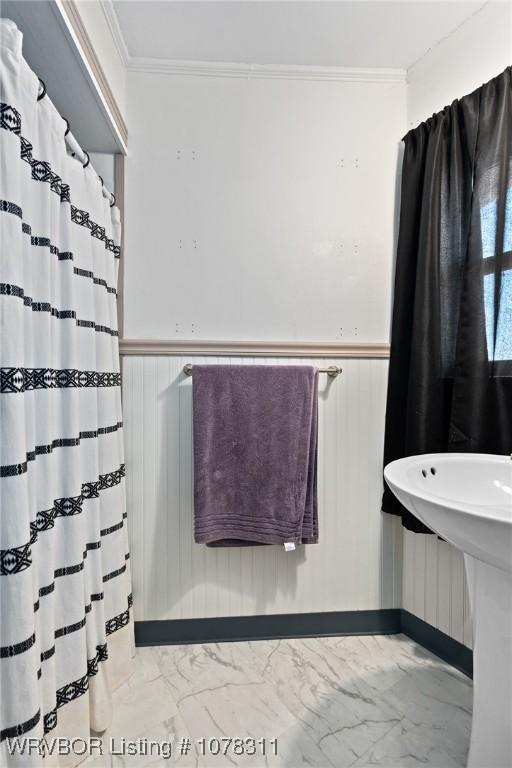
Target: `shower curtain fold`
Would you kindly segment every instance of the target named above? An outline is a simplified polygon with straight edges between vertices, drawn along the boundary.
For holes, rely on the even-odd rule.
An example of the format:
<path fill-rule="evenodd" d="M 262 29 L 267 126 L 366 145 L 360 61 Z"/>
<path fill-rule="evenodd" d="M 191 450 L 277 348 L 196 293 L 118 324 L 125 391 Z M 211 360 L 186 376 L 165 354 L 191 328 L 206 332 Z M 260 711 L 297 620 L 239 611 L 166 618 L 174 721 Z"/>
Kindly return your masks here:
<path fill-rule="evenodd" d="M 37 102 L 38 79 L 21 56 L 22 36 L 13 23 L 1 20 L 0 31 L 0 457 L 0 765 L 40 765 L 41 755 L 10 755 L 15 738 L 89 737 L 90 729 L 103 730 L 111 723 L 111 691 L 129 672 L 133 646 L 129 557 L 126 517 L 123 443 L 116 305 L 120 233 L 119 213 L 102 194 L 102 185 L 90 164 L 86 169 L 66 152 L 64 137 L 66 124 L 47 97 Z M 79 763 L 85 755 L 60 758 L 62 764 Z"/>

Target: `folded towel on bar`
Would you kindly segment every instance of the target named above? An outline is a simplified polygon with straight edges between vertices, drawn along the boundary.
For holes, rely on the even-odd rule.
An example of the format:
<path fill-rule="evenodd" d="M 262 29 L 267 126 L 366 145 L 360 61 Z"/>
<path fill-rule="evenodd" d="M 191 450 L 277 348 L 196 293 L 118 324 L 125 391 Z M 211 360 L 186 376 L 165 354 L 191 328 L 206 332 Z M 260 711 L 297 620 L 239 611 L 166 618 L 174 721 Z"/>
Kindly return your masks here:
<path fill-rule="evenodd" d="M 316 543 L 318 539 L 317 492 L 317 411 L 318 369 L 311 366 L 233 365 L 193 365 L 194 508 L 195 541 L 213 546 L 242 546 L 262 544 L 285 544 Z"/>

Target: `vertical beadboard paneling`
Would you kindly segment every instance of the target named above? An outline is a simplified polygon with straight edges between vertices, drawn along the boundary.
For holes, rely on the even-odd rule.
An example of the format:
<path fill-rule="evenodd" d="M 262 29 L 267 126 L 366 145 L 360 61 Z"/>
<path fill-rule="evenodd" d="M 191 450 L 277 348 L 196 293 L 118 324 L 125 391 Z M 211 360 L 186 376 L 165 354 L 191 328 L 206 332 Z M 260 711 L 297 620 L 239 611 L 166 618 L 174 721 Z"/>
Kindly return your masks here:
<path fill-rule="evenodd" d="M 394 564 L 394 577 L 393 582 L 397 591 L 395 595 L 395 604 L 401 606 L 403 605 L 403 548 L 404 544 L 403 539 L 403 531 L 401 521 L 398 517 L 393 516 L 394 526 L 395 530 L 393 539 L 394 549 L 394 556 L 393 560 Z"/>
<path fill-rule="evenodd" d="M 438 554 L 437 537 L 428 535 L 424 537 L 426 541 L 425 566 L 424 580 L 425 586 L 425 605 L 424 620 L 435 627 L 437 620 L 437 601 L 438 579 Z"/>
<path fill-rule="evenodd" d="M 464 587 L 463 612 L 463 638 L 462 642 L 469 647 L 472 647 L 472 625 L 471 612 L 467 582 L 465 572 L 464 570 L 464 579 L 463 577 Z"/>
<path fill-rule="evenodd" d="M 438 602 L 437 609 L 437 621 L 436 626 L 444 632 L 449 635 L 451 630 L 451 561 L 452 547 L 444 541 L 438 541 L 438 565 L 437 598 Z"/>
<path fill-rule="evenodd" d="M 471 616 L 462 553 L 445 542 L 432 535 L 415 534 L 404 530 L 403 549 L 403 607 L 407 610 L 470 648 L 472 644 L 472 631 Z"/>
<path fill-rule="evenodd" d="M 222 362 L 214 358 L 164 357 L 126 357 L 123 362 L 124 411 L 129 515 L 136 619 L 141 620 L 220 616 L 401 607 L 402 531 L 398 519 L 380 512 L 382 485 L 382 455 L 387 367 L 387 360 L 343 360 L 343 374 L 334 381 L 322 374 L 319 384 L 319 509 L 320 543 L 287 553 L 280 547 L 214 549 L 193 543 L 192 405 L 192 381 L 181 373 L 185 363 Z M 338 360 L 230 359 L 226 362 L 286 364 L 292 362 L 328 366 Z"/>
<path fill-rule="evenodd" d="M 130 469 L 127 473 L 127 510 L 130 521 L 128 528 L 130 535 L 130 552 L 141 551 L 143 546 L 143 530 L 144 518 L 137 512 L 143 509 L 143 469 L 141 461 L 133 465 L 129 458 L 131 447 L 142 439 L 143 433 L 142 371 L 142 365 L 126 369 L 123 378 L 123 422 L 125 426 L 125 460 Z M 143 556 L 131 560 L 131 566 L 133 585 L 134 614 L 136 621 L 143 616 L 144 596 L 144 569 Z"/>
<path fill-rule="evenodd" d="M 415 576 L 415 563 L 414 565 L 415 549 L 414 534 L 405 528 L 403 534 L 403 568 L 402 591 L 402 607 L 409 612 L 419 615 L 415 606 L 414 598 Z"/>
<path fill-rule="evenodd" d="M 143 428 L 141 446 L 143 504 L 149 506 L 154 509 L 154 513 L 151 517 L 144 520 L 142 528 L 143 533 L 142 552 L 144 563 L 143 597 L 145 604 L 153 604 L 157 610 L 160 592 L 157 588 L 159 577 L 159 569 L 158 564 L 163 555 L 160 536 L 161 506 L 157 503 L 160 489 L 157 485 L 158 469 L 155 459 L 157 434 L 157 417 L 156 410 L 158 402 L 157 393 L 156 362 L 154 358 L 147 358 L 143 360 L 142 383 L 142 396 Z"/>
<path fill-rule="evenodd" d="M 415 573 L 413 599 L 415 607 L 422 616 L 425 616 L 425 582 L 426 542 L 426 535 L 414 535 L 414 541 L 415 547 L 414 551 Z"/>
<path fill-rule="evenodd" d="M 450 630 L 449 634 L 459 642 L 463 642 L 464 609 L 464 565 L 463 554 L 459 549 L 452 548 L 451 553 L 451 569 L 450 576 L 451 598 L 450 623 Z"/>

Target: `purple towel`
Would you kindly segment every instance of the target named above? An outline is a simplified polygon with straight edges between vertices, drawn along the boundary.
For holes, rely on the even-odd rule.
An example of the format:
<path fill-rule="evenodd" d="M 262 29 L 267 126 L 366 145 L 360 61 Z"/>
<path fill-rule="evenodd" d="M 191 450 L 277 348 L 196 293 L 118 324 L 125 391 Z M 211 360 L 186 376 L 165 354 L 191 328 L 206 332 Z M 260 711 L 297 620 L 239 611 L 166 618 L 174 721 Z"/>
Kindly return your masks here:
<path fill-rule="evenodd" d="M 310 366 L 279 366 L 193 365 L 194 489 L 195 541 L 213 546 L 241 546 L 255 544 L 314 543 L 318 541 L 317 488 L 317 404 L 318 370 Z"/>

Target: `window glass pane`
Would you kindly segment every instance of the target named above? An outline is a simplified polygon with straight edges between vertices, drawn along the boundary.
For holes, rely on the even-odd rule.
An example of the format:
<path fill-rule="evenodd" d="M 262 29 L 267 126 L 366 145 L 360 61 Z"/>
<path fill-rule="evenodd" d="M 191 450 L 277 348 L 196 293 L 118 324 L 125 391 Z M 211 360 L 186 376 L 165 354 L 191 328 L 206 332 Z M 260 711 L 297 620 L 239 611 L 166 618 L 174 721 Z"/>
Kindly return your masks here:
<path fill-rule="evenodd" d="M 497 218 L 497 201 L 496 199 L 481 207 L 480 212 L 480 220 L 482 244 L 482 252 L 483 258 L 488 258 L 495 255 Z M 512 187 L 507 189 L 505 204 L 505 215 L 503 245 L 503 252 L 507 252 L 512 250 Z"/>
<path fill-rule="evenodd" d="M 489 274 L 484 276 L 484 293 L 486 324 L 486 331 L 488 355 L 489 360 L 512 360 L 512 269 L 502 272 L 496 345 L 494 341 L 494 320 L 495 316 L 494 299 L 495 274 Z"/>

